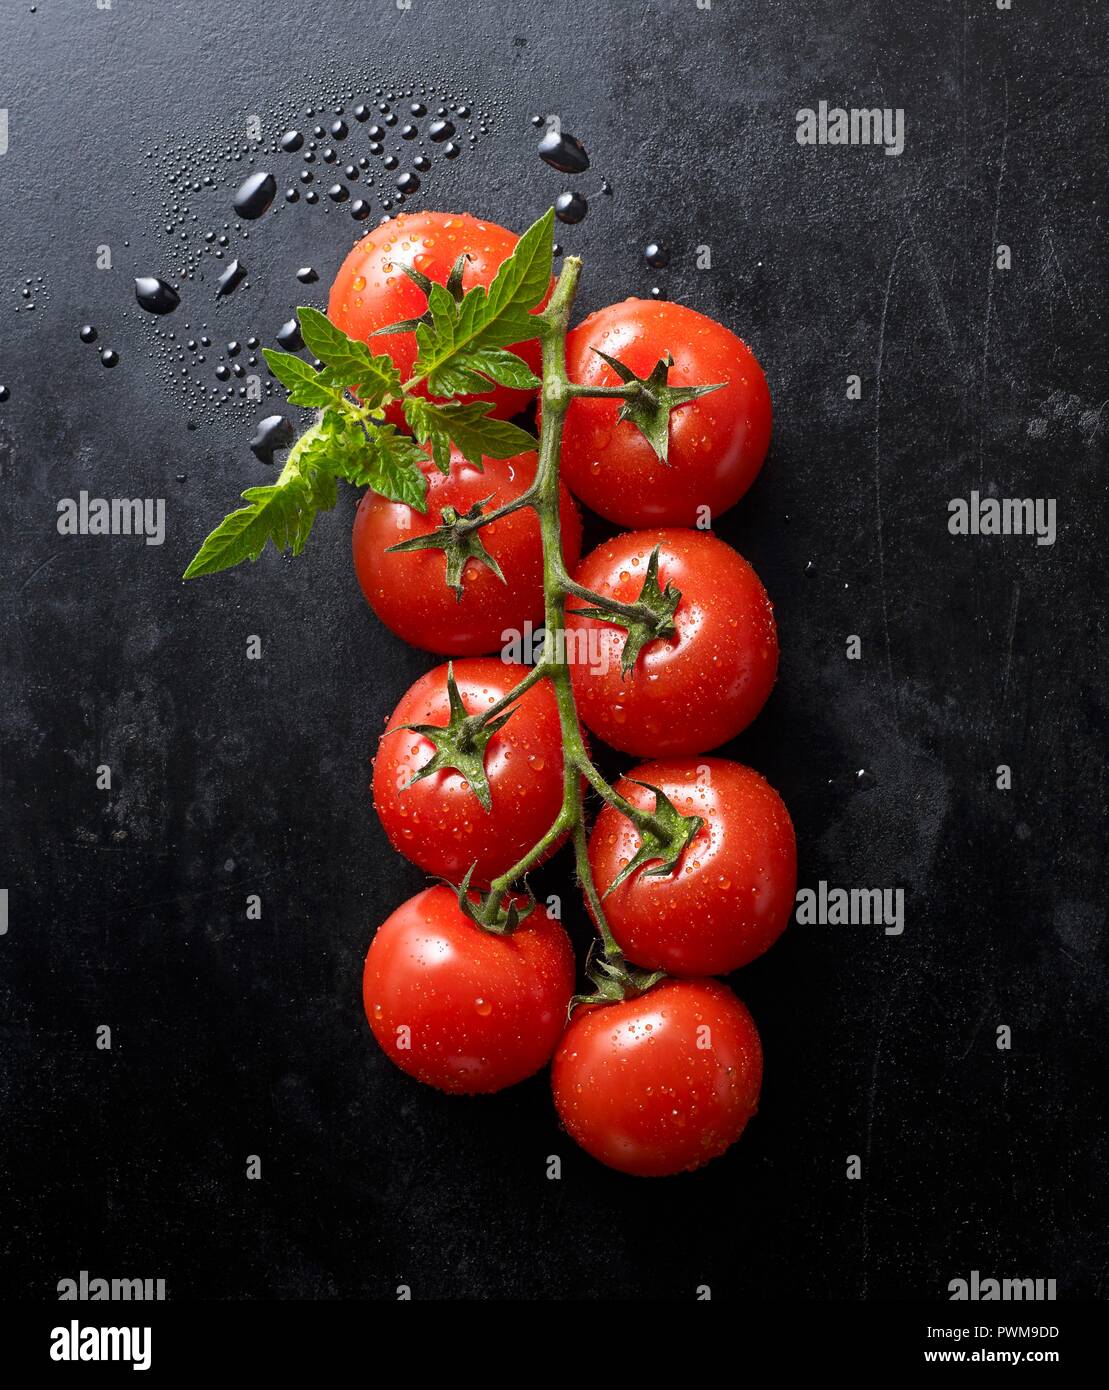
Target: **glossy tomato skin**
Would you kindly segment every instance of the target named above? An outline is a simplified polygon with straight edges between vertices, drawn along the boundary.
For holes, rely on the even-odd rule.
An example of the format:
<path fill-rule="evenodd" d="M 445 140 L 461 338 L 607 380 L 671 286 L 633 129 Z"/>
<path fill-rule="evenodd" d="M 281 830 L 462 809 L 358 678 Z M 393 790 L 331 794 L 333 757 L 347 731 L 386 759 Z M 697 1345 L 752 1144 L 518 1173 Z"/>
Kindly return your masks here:
<path fill-rule="evenodd" d="M 613 1004 L 578 1008 L 560 1043 L 552 1062 L 552 1088 L 559 1117 L 572 1138 L 601 1163 L 634 1176 L 664 1176 L 698 1168 L 720 1155 L 737 1140 L 757 1108 L 762 1076 L 762 1052 L 757 1029 L 747 1009 L 727 987 L 711 980 L 667 980 L 635 999 Z"/>
<path fill-rule="evenodd" d="M 664 528 L 621 534 L 589 553 L 573 576 L 588 589 L 632 604 L 638 599 L 653 549 L 659 548 L 659 588 L 671 580 L 682 596 L 674 616 L 676 636 L 646 644 L 631 672 L 623 676 L 620 661 L 626 630 L 613 624 L 572 615 L 576 600 L 567 609 L 567 627 L 574 635 L 574 654 L 584 645 L 589 661 L 576 659 L 570 668 L 579 711 L 587 727 L 616 749 L 642 756 L 692 754 L 715 748 L 741 732 L 761 710 L 775 683 L 779 643 L 770 600 L 753 569 L 736 551 L 707 532 Z"/>
<path fill-rule="evenodd" d="M 440 770 L 401 790 L 435 752 L 430 739 L 402 727 L 407 724 L 447 725 L 449 718 L 446 664 L 420 677 L 399 702 L 389 721 L 374 761 L 373 794 L 377 815 L 395 848 L 430 874 L 458 884 L 472 866 L 474 886 L 485 885 L 512 866 L 545 835 L 559 813 L 563 794 L 561 733 L 556 698 L 549 679 L 534 685 L 517 702 L 510 720 L 488 741 L 484 762 L 491 793 L 491 810 L 487 813 L 465 779 L 453 770 Z M 478 714 L 503 697 L 527 675 L 529 669 L 493 658 L 470 658 L 453 662 L 454 676 L 467 713 Z"/>
<path fill-rule="evenodd" d="M 621 361 L 642 378 L 669 352 L 675 362 L 668 372 L 669 385 L 726 385 L 671 412 L 668 463 L 664 466 L 631 421 L 618 422 L 619 400 L 575 398 L 565 417 L 561 474 L 573 493 L 597 513 L 623 526 L 694 525 L 705 515 L 697 509 L 707 506 L 711 519 L 719 516 L 743 497 L 759 472 L 768 449 L 771 431 L 771 400 L 763 371 L 749 348 L 727 328 L 689 308 L 671 302 L 630 299 L 592 314 L 567 336 L 567 366 L 571 381 L 592 386 L 619 385 L 619 377 L 593 348 Z"/>
<path fill-rule="evenodd" d="M 414 331 L 371 338 L 372 333 L 393 323 L 420 317 L 428 309 L 427 296 L 399 267 L 406 264 L 444 285 L 459 255 L 464 252 L 470 257 L 463 272 L 463 290 L 490 285 L 503 261 L 513 253 L 519 238 L 504 228 L 469 215 L 427 211 L 400 214 L 382 223 L 353 246 L 336 276 L 329 295 L 328 316 L 348 336 L 368 342 L 372 352 L 392 357 L 403 382 L 411 376 L 417 350 Z M 523 410 L 535 393 L 498 386 L 465 400 L 490 400 L 495 417 L 507 419 Z M 535 338 L 512 348 L 538 376 L 541 353 Z M 392 406 L 388 417 L 399 426 L 404 419 Z M 428 395 L 421 385 L 417 393 Z"/>
<path fill-rule="evenodd" d="M 642 843 L 633 823 L 610 806 L 602 807 L 589 841 L 589 859 L 612 932 L 627 957 L 636 964 L 686 978 L 729 973 L 764 953 L 782 933 L 791 918 L 796 894 L 796 842 L 792 822 L 782 799 L 763 777 L 744 765 L 720 758 L 702 757 L 645 763 L 631 770 L 617 785 L 622 795 L 637 808 L 653 812 L 656 798 L 640 782 L 659 788 L 681 814 L 699 816 L 705 822 L 684 852 L 673 873 L 652 877 L 639 869 L 608 894 L 611 884 Z"/>
<path fill-rule="evenodd" d="M 512 934 L 500 937 L 483 930 L 464 915 L 451 888 L 438 884 L 403 903 L 377 930 L 366 957 L 363 979 L 364 1010 L 376 1040 L 394 1063 L 414 1078 L 449 1093 L 470 1094 L 495 1092 L 529 1077 L 548 1061 L 562 1031 L 574 983 L 574 956 L 565 930 L 537 907 Z"/>
<path fill-rule="evenodd" d="M 429 459 L 423 470 L 429 483 L 426 514 L 367 490 L 358 506 L 352 534 L 353 563 L 362 592 L 382 622 L 408 643 L 440 654 L 477 655 L 500 649 L 506 631 L 522 632 L 528 620 L 541 627 L 544 607 L 542 545 L 538 517 L 525 507 L 480 529 L 483 544 L 502 569 L 504 583 L 484 562 L 467 561 L 461 599 L 446 585 L 446 560 L 443 550 L 422 550 L 389 554 L 388 547 L 430 532 L 440 525 L 444 509 L 452 506 L 460 516 L 480 501 L 487 512 L 520 495 L 534 479 L 538 458 L 531 452 L 504 459 L 483 459 L 483 472 L 452 451 L 449 475 L 442 474 Z M 563 554 L 571 568 L 580 556 L 581 520 L 572 498 L 564 487 L 560 489 Z"/>

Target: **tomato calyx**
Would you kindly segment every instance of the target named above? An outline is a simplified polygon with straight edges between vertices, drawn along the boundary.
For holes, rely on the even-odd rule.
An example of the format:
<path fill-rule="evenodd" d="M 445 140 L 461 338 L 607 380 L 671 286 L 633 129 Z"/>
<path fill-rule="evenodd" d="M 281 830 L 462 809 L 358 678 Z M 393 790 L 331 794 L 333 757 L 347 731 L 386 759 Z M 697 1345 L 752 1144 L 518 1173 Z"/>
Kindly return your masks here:
<path fill-rule="evenodd" d="M 655 794 L 656 803 L 649 822 L 635 824 L 640 838 L 640 846 L 635 855 L 626 863 L 603 894 L 605 898 L 641 867 L 645 877 L 664 877 L 673 873 L 686 849 L 704 825 L 704 819 L 697 815 L 683 816 L 661 790 L 647 783 L 627 778 L 635 784 Z"/>
<path fill-rule="evenodd" d="M 407 552 L 429 549 L 443 550 L 446 560 L 446 584 L 455 594 L 457 602 L 462 600 L 465 568 L 470 560 L 483 564 L 503 583 L 508 583 L 499 564 L 486 548 L 480 535 L 482 507 L 492 499 L 488 497 L 474 503 L 465 513 L 459 513 L 454 507 L 446 506 L 440 514 L 442 524 L 429 533 L 388 547 L 386 553 Z"/>
<path fill-rule="evenodd" d="M 534 910 L 537 905 L 536 900 L 525 880 L 520 891 L 526 894 L 526 902 L 522 905 L 518 903 L 515 896 L 493 888 L 484 893 L 477 893 L 478 902 L 474 903 L 470 882 L 474 869 L 472 865 L 459 885 L 449 885 L 456 893 L 459 906 L 464 915 L 481 929 L 494 935 L 503 936 L 511 935 L 516 929 Z"/>
<path fill-rule="evenodd" d="M 593 993 L 577 993 L 571 998 L 567 1012 L 568 1020 L 577 1007 L 617 1003 L 643 994 L 668 977 L 662 970 L 650 971 L 629 964 L 618 950 L 611 947 L 600 948 L 600 943 L 595 940 L 590 946 L 585 969 L 586 976 L 593 987 Z"/>
<path fill-rule="evenodd" d="M 632 671 L 644 647 L 651 641 L 676 636 L 674 617 L 682 593 L 668 580 L 664 589 L 659 585 L 659 550 L 657 546 L 651 553 L 644 583 L 635 605 L 623 605 L 602 595 L 592 595 L 597 601 L 597 607 L 573 610 L 577 616 L 583 616 L 625 627 L 627 634 L 621 653 L 621 669 L 625 677 Z"/>
<path fill-rule="evenodd" d="M 388 325 L 375 331 L 371 337 L 414 331 L 421 325 L 428 325 L 432 323 L 432 312 L 430 306 L 430 298 L 434 282 L 424 273 L 409 265 L 399 265 L 399 269 L 425 294 L 429 301 L 429 307 L 423 315 Z M 471 258 L 468 253 L 462 252 L 454 263 L 444 287 L 457 304 L 463 299 L 462 279 L 465 265 Z"/>
<path fill-rule="evenodd" d="M 486 813 L 492 808 L 491 791 L 484 764 L 486 750 L 490 740 L 515 712 L 514 708 L 487 720 L 475 720 L 466 711 L 454 676 L 453 662 L 448 664 L 447 690 L 449 705 L 449 719 L 447 725 L 407 724 L 398 727 L 420 734 L 434 745 L 435 751 L 429 761 L 418 770 L 402 790 L 406 790 L 419 780 L 443 770 L 455 770 L 467 781 Z"/>
<path fill-rule="evenodd" d="M 648 376 L 642 379 L 623 363 L 597 348 L 591 349 L 615 371 L 623 384 L 623 402 L 617 417 L 618 422 L 630 421 L 647 441 L 661 464 L 668 466 L 670 413 L 695 399 L 720 389 L 725 383 L 690 386 L 672 386 L 668 384 L 668 372 L 674 361 L 669 352 L 659 359 Z"/>

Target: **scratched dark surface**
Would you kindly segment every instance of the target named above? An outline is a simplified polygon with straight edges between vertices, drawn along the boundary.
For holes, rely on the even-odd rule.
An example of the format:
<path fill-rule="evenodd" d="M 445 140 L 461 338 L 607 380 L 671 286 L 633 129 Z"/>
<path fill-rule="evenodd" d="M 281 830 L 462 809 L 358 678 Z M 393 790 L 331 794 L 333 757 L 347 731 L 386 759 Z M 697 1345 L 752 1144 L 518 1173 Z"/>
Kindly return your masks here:
<path fill-rule="evenodd" d="M 269 3 L 244 14 L 218 3 L 5 4 L 0 31 L 10 148 L 0 159 L 0 377 L 12 394 L 0 407 L 2 867 L 10 920 L 0 943 L 0 1288 L 48 1295 L 63 1276 L 162 1277 L 175 1298 L 392 1298 L 402 1282 L 419 1298 L 688 1298 L 705 1283 L 716 1297 L 939 1299 L 956 1276 L 1055 1277 L 1061 1299 L 1106 1293 L 1104 648 L 1106 37 L 1095 3 L 909 4 L 460 4 Z M 250 227 L 250 284 L 217 304 L 210 255 L 173 320 L 155 324 L 134 307 L 131 276 L 174 271 L 159 170 L 262 114 L 265 151 L 305 105 L 333 88 L 371 96 L 377 85 L 439 84 L 493 114 L 491 131 L 450 165 L 438 159 L 411 205 L 473 210 L 522 228 L 569 182 L 535 158 L 531 112 L 556 112 L 592 153 L 590 216 L 559 239 L 587 259 L 582 311 L 654 286 L 732 325 L 765 363 L 775 403 L 775 437 L 764 475 L 719 532 L 752 560 L 775 600 L 783 642 L 780 684 L 756 726 L 727 750 L 765 772 L 792 808 L 803 883 L 905 888 L 906 930 L 797 926 L 734 982 L 760 1024 L 768 1061 L 762 1108 L 739 1147 L 701 1173 L 648 1185 L 601 1169 L 558 1130 L 544 1076 L 487 1101 L 451 1100 L 406 1080 L 374 1046 L 361 1013 L 360 966 L 372 928 L 422 880 L 391 852 L 368 807 L 368 756 L 385 716 L 429 659 L 390 637 L 361 601 L 348 561 L 353 495 L 320 522 L 306 554 L 185 586 L 178 579 L 198 540 L 246 486 L 273 476 L 244 446 L 261 408 L 186 409 L 153 334 L 205 323 L 216 345 L 256 332 L 267 343 L 298 301 L 322 294 L 357 230 L 344 208 L 290 206 Z M 166 544 L 56 534 L 56 503 L 80 491 L 167 499 Z M 905 108 L 905 153 L 797 146 L 795 112 L 818 102 Z M 947 503 L 970 493 L 1058 499 L 1058 541 L 949 536 Z M 214 186 L 186 199 L 204 226 L 222 227 L 244 166 L 225 161 Z M 672 267 L 651 272 L 639 253 L 652 238 L 673 246 Z M 542 880 L 572 901 L 564 858 Z M 306 293 L 292 272 L 309 261 L 322 276 Z M 297 157 L 264 154 L 287 183 Z M 262 636 L 263 660 L 244 660 L 248 635 Z M 263 896 L 262 920 L 246 921 L 245 898 Z M 99 366 L 99 346 L 121 352 L 114 372 Z M 113 768 L 111 793 L 95 789 L 98 765 Z M 695 269 L 696 246 L 712 246 L 712 270 Z M 246 1181 L 247 1155 L 262 1157 L 262 1181 Z"/>

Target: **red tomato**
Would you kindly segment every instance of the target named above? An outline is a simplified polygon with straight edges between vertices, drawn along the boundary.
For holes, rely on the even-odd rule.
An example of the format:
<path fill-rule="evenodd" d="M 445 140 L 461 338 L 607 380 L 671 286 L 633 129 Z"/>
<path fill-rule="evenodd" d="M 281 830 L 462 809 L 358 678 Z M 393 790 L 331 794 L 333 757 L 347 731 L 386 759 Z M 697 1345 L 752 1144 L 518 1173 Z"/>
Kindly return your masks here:
<path fill-rule="evenodd" d="M 401 214 L 383 222 L 353 246 L 332 284 L 327 315 L 347 336 L 367 341 L 373 352 L 391 357 L 404 381 L 411 376 L 417 349 L 414 331 L 371 338 L 372 333 L 390 324 L 420 317 L 428 310 L 427 295 L 398 267 L 407 265 L 444 285 L 459 255 L 469 254 L 462 281 L 464 291 L 491 284 L 500 266 L 513 252 L 520 238 L 494 223 L 479 220 L 470 215 L 427 211 Z M 494 417 L 508 418 L 524 409 L 534 393 L 491 385 L 489 392 L 462 399 L 492 401 Z M 537 339 L 511 348 L 538 376 L 541 356 Z M 393 406 L 388 417 L 399 424 L 403 418 Z M 417 392 L 428 395 L 421 385 Z"/>
<path fill-rule="evenodd" d="M 552 1061 L 553 1096 L 561 1121 L 573 1139 L 601 1163 L 636 1176 L 662 1176 L 698 1168 L 722 1153 L 737 1140 L 756 1109 L 762 1079 L 762 1053 L 757 1029 L 747 1009 L 728 988 L 711 980 L 664 981 L 639 997 L 614 1004 L 583 1007 L 576 1011 Z"/>
<path fill-rule="evenodd" d="M 574 956 L 565 930 L 537 907 L 509 936 L 497 936 L 475 925 L 462 911 L 452 890 L 439 884 L 410 898 L 379 927 L 367 953 L 363 979 L 364 1008 L 374 1036 L 392 1061 L 414 1078 L 448 1092 L 469 1094 L 494 1092 L 527 1078 L 548 1061 L 562 1031 L 574 983 Z"/>
<path fill-rule="evenodd" d="M 531 452 L 502 460 L 485 458 L 484 473 L 453 451 L 449 475 L 442 474 L 429 460 L 423 470 L 429 481 L 426 515 L 367 490 L 356 513 L 352 541 L 355 570 L 364 595 L 383 623 L 409 643 L 438 653 L 476 655 L 497 650 L 506 641 L 505 632 L 522 632 L 528 620 L 542 626 L 544 606 L 542 545 L 538 518 L 527 506 L 480 529 L 478 535 L 504 575 L 504 582 L 484 563 L 473 558 L 466 562 L 461 599 L 446 584 L 446 558 L 442 550 L 433 549 L 387 554 L 388 547 L 431 532 L 441 524 L 443 510 L 451 506 L 461 516 L 479 501 L 488 512 L 522 494 L 534 479 L 538 458 Z M 561 488 L 561 529 L 565 562 L 572 567 L 580 556 L 581 522 L 572 497 Z"/>
<path fill-rule="evenodd" d="M 635 964 L 683 977 L 727 974 L 762 954 L 781 934 L 791 917 L 796 893 L 796 843 L 791 819 L 778 793 L 753 769 L 724 759 L 707 757 L 642 764 L 625 775 L 616 788 L 636 808 L 653 812 L 656 798 L 637 781 L 659 788 L 682 816 L 700 816 L 704 823 L 670 874 L 653 877 L 638 868 L 603 900 L 607 919 L 620 948 Z M 597 887 L 604 895 L 625 865 L 634 858 L 642 839 L 629 819 L 606 804 L 598 816 L 589 844 L 589 859 Z"/>
<path fill-rule="evenodd" d="M 720 389 L 675 409 L 670 415 L 668 464 L 663 464 L 631 421 L 617 422 L 620 400 L 598 398 L 574 399 L 565 418 L 562 452 L 562 475 L 574 494 L 599 514 L 623 526 L 690 525 L 701 523 L 705 506 L 713 519 L 734 505 L 754 482 L 767 452 L 771 430 L 771 403 L 766 380 L 757 359 L 740 339 L 719 323 L 677 303 L 631 299 L 595 312 L 567 336 L 567 366 L 571 381 L 592 386 L 620 385 L 618 374 L 593 349 L 598 348 L 644 379 L 668 352 L 674 360 L 666 381 L 674 387 L 727 383 Z"/>
<path fill-rule="evenodd" d="M 567 611 L 574 690 L 585 725 L 615 748 L 638 755 L 692 754 L 719 746 L 743 730 L 761 710 L 775 682 L 779 644 L 770 601 L 754 570 L 736 551 L 708 533 L 675 528 L 622 534 L 596 548 L 578 567 L 574 578 L 590 590 L 631 604 L 638 599 L 653 549 L 659 547 L 659 588 L 671 581 L 682 594 L 674 616 L 676 636 L 647 643 L 631 672 L 624 677 L 620 662 L 627 630 L 610 623 L 572 615 L 577 599 Z"/>
<path fill-rule="evenodd" d="M 401 727 L 406 724 L 448 725 L 447 665 L 424 674 L 405 694 L 391 716 L 374 762 L 373 793 L 377 814 L 394 847 L 428 873 L 458 883 L 474 865 L 473 884 L 485 884 L 507 870 L 541 839 L 558 816 L 563 794 L 561 733 L 556 697 L 548 679 L 524 692 L 507 723 L 489 739 L 483 759 L 491 796 L 491 811 L 486 811 L 468 782 L 456 771 L 441 769 L 401 790 L 432 757 L 436 749 L 427 737 Z M 490 658 L 455 661 L 454 676 L 466 713 L 477 714 L 503 697 L 527 674 L 527 668 Z"/>

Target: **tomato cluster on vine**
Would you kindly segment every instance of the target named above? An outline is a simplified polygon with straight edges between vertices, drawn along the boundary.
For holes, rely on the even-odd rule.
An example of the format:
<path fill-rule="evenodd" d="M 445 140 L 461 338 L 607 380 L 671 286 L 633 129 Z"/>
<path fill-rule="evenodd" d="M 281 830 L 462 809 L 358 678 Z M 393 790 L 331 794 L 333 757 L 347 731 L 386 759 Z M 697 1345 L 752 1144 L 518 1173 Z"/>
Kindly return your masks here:
<path fill-rule="evenodd" d="M 750 564 L 704 527 L 744 495 L 761 468 L 770 441 L 771 405 L 766 380 L 753 352 L 724 326 L 680 304 L 625 299 L 558 335 L 542 317 L 559 299 L 554 283 L 532 310 L 542 331 L 510 348 L 527 376 L 554 371 L 565 389 L 540 392 L 537 415 L 560 476 L 542 483 L 544 449 L 476 462 L 455 448 L 444 473 L 426 458 L 426 511 L 368 490 L 353 525 L 353 565 L 365 598 L 384 623 L 406 641 L 450 659 L 427 673 L 401 698 L 381 738 L 373 767 L 373 803 L 394 848 L 441 881 L 402 904 L 374 934 L 362 979 L 367 1020 L 383 1051 L 407 1073 L 446 1092 L 497 1092 L 550 1064 L 554 1103 L 568 1134 L 603 1163 L 631 1174 L 662 1175 L 701 1166 L 734 1143 L 757 1108 L 763 1069 L 758 1030 L 742 1002 L 718 980 L 768 950 L 791 917 L 796 885 L 795 833 L 782 799 L 755 770 L 709 753 L 746 728 L 763 707 L 777 678 L 778 642 L 771 602 Z M 328 317 L 339 330 L 392 358 L 402 379 L 411 373 L 432 284 L 490 288 L 518 242 L 507 230 L 468 216 L 428 212 L 391 218 L 356 244 L 332 285 Z M 573 838 L 587 907 L 602 936 L 587 970 L 595 993 L 575 996 L 575 960 L 566 929 L 530 896 L 525 874 Z M 565 649 L 531 672 L 496 657 L 511 632 L 562 620 Z M 483 391 L 456 398 L 487 403 L 489 418 L 509 419 L 534 398 L 502 360 Z M 610 788 L 590 762 L 577 719 L 599 740 L 642 761 Z M 627 530 L 581 558 L 581 520 L 575 500 Z M 583 786 L 603 800 L 590 831 L 581 819 Z M 393 404 L 382 418 L 404 425 Z"/>

